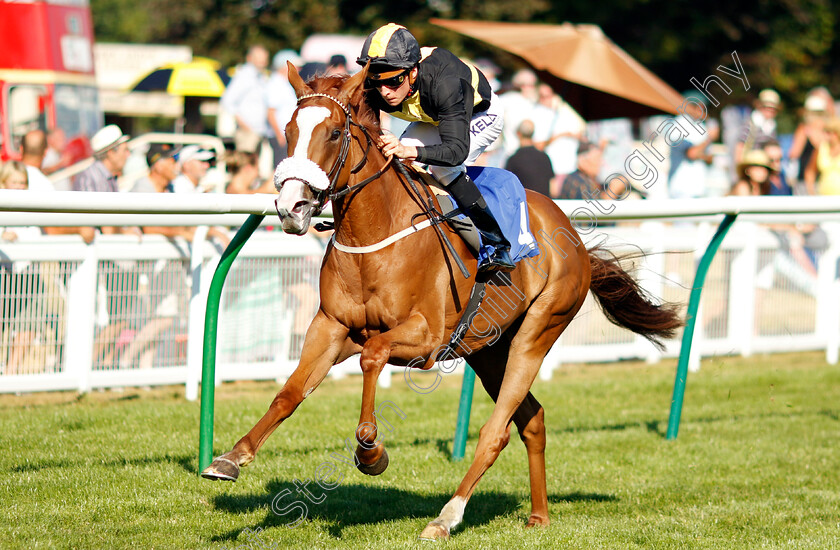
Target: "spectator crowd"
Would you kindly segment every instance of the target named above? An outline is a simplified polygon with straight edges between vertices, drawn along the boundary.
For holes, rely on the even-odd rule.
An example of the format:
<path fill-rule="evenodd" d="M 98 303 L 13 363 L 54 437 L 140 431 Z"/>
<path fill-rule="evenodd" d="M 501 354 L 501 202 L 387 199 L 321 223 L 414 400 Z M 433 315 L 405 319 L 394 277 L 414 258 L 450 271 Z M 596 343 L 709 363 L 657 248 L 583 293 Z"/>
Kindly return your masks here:
<path fill-rule="evenodd" d="M 840 195 L 840 119 L 836 116 L 835 101 L 826 88 L 812 89 L 796 112 L 797 126 L 788 140 L 778 134 L 777 116 L 785 108 L 778 93 L 771 89 L 760 90 L 750 111 L 741 109 L 740 126 L 731 133 L 735 142 L 720 143 L 725 129 L 714 119 L 703 95 L 687 92 L 684 114 L 691 122 L 679 143 L 669 143 L 666 176 L 656 190 L 638 186 L 625 191 L 617 180 L 604 181 L 607 175 L 622 172 L 623 166 L 610 166 L 607 157 L 627 158 L 633 149 L 595 122 L 587 122 L 546 83 L 541 83 L 534 72 L 526 69 L 516 72 L 509 81 L 502 81 L 499 69 L 491 62 L 479 59 L 474 64 L 486 74 L 503 106 L 505 121 L 503 136 L 483 154 L 477 163 L 507 168 L 529 189 L 556 199 L 613 199 L 630 195 L 642 199 L 775 195 Z M 232 149 L 219 158 L 215 152 L 196 145 L 152 144 L 143 152 L 146 166 L 141 178 L 126 179 L 126 167 L 130 160 L 129 137 L 115 124 L 105 126 L 89 139 L 94 162 L 78 175 L 51 180 L 49 176 L 68 167 L 67 137 L 61 129 L 31 131 L 22 138 L 20 159 L 0 163 L 0 190 L 101 192 L 198 193 L 221 188 L 211 183 L 207 174 L 217 162 L 225 161 L 227 179 L 221 187 L 229 193 L 273 192 L 272 180 L 259 172 L 259 154 L 269 152 L 274 166 L 287 156 L 285 129 L 296 107 L 296 97 L 288 79 L 288 63 L 295 65 L 303 77 L 348 72 L 347 59 L 336 54 L 325 64 L 305 63 L 294 50 L 281 50 L 272 57 L 264 46 L 253 46 L 234 75 L 219 104 L 236 121 Z M 77 234 L 90 244 L 98 233 L 156 234 L 193 240 L 194 228 L 150 227 L 0 227 L 0 245 L 48 234 Z M 0 335 L 8 349 L 24 350 L 35 336 L 30 326 L 6 335 L 17 305 L 10 300 L 12 289 L 37 283 L 48 275 L 1 265 Z M 819 237 L 819 227 L 774 227 L 785 246 L 804 248 Z M 147 341 L 171 322 L 170 315 L 158 315 L 154 324 L 136 329 Z M 17 372 L 23 359 L 20 351 L 0 355 L 0 364 L 7 374 Z M 231 238 L 227 228 L 212 228 L 209 235 L 225 245 Z M 131 345 L 129 354 L 140 355 L 142 344 Z M 385 120 L 382 127 L 398 126 L 399 122 Z"/>

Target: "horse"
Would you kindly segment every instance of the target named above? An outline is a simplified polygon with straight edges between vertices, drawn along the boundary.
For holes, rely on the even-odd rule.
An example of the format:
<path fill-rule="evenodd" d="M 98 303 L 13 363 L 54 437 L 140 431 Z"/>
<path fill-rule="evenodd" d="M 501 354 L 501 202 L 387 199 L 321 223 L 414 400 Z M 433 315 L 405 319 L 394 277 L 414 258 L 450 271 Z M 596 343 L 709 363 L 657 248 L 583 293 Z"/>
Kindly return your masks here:
<path fill-rule="evenodd" d="M 481 310 L 456 346 L 446 346 L 464 311 L 476 279 L 477 256 L 445 223 L 436 230 L 412 231 L 418 218 L 429 218 L 428 198 L 374 144 L 380 132 L 377 118 L 364 100 L 366 69 L 353 76 L 325 76 L 304 82 L 291 64 L 288 75 L 299 102 L 286 131 L 290 157 L 278 166 L 275 181 L 280 190 L 275 202 L 284 232 L 305 235 L 313 215 L 332 200 L 335 229 L 320 270 L 320 307 L 306 333 L 299 364 L 256 425 L 226 453 L 217 458 L 201 473 L 205 478 L 235 481 L 269 436 L 322 382 L 333 365 L 359 353 L 363 385 L 355 458 L 358 469 L 367 475 L 379 475 L 388 467 L 388 455 L 377 433 L 375 402 L 377 379 L 386 363 L 413 369 L 430 369 L 444 350 L 468 361 L 496 406 L 480 433 L 472 464 L 451 499 L 419 535 L 423 539 L 445 539 L 462 520 L 465 508 L 478 483 L 509 441 L 511 424 L 515 424 L 527 451 L 531 493 L 531 511 L 527 526 L 549 525 L 545 464 L 546 435 L 543 409 L 530 390 L 546 354 L 580 309 L 590 289 L 611 322 L 642 335 L 658 345 L 681 325 L 674 304 L 658 303 L 644 293 L 616 256 L 585 247 L 566 215 L 550 198 L 531 192 L 526 193 L 531 233 L 544 236 L 538 257 L 521 261 L 513 272 L 492 276 L 496 283 L 486 285 L 485 303 L 498 306 Z M 462 259 L 470 277 L 466 278 L 456 268 L 452 251 Z M 399 240 L 391 237 L 401 232 L 410 233 Z"/>

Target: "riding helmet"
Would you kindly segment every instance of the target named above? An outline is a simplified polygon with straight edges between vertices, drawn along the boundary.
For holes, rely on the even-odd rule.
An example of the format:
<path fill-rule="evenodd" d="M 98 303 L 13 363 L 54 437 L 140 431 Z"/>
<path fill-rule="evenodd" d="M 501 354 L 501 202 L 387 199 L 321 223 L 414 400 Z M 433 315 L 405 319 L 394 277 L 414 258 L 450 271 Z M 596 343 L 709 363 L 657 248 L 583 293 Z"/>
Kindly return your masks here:
<path fill-rule="evenodd" d="M 390 70 L 404 69 L 410 69 L 417 65 L 421 59 L 420 46 L 416 39 L 405 27 L 392 23 L 381 27 L 369 35 L 364 43 L 360 57 L 356 61 L 360 66 L 364 66 L 370 61 L 372 73 L 383 73 Z"/>

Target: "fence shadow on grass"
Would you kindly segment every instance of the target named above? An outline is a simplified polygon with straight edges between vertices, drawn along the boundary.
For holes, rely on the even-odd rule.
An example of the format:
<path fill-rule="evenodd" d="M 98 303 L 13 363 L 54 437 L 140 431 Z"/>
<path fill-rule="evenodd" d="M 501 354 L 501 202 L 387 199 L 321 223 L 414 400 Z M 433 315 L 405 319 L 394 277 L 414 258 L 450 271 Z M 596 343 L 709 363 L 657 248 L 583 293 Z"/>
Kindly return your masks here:
<path fill-rule="evenodd" d="M 417 518 L 418 529 L 422 529 L 427 521 L 435 518 L 451 497 L 451 493 L 423 494 L 396 488 L 354 484 L 341 485 L 330 491 L 325 491 L 312 482 L 308 487 L 317 501 L 326 496 L 319 504 L 313 503 L 296 490 L 296 486 L 288 482 L 273 481 L 267 484 L 266 491 L 258 494 L 238 495 L 219 495 L 213 498 L 213 505 L 218 509 L 233 514 L 243 514 L 259 509 L 266 509 L 266 517 L 259 525 L 251 526 L 252 530 L 278 527 L 285 529 L 302 515 L 302 507 L 286 508 L 297 501 L 306 504 L 306 519 L 311 520 L 321 520 L 330 524 L 327 529 L 332 537 L 341 538 L 344 529 L 352 526 L 374 524 L 408 518 Z M 464 524 L 468 526 L 484 525 L 497 517 L 512 513 L 519 508 L 522 496 L 497 492 L 478 492 L 471 499 Z M 235 540 L 243 530 L 236 530 L 216 536 L 213 541 Z M 271 503 L 275 496 L 288 490 L 289 494 L 278 500 L 276 508 L 278 512 L 287 511 L 283 516 L 271 511 Z"/>
<path fill-rule="evenodd" d="M 127 466 L 143 466 L 168 463 L 178 464 L 183 469 L 191 474 L 196 474 L 198 461 L 196 456 L 190 455 L 166 453 L 162 455 L 133 458 L 116 458 L 104 461 L 98 458 L 92 457 L 77 456 L 73 458 L 36 460 L 10 466 L 9 471 L 13 473 L 21 473 L 36 472 L 47 469 L 58 469 L 69 468 L 80 469 L 92 466 L 99 467 L 123 468 Z"/>
<path fill-rule="evenodd" d="M 330 491 L 325 491 L 312 482 L 307 487 L 318 504 L 313 503 L 297 490 L 295 484 L 284 481 L 272 481 L 267 484 L 265 492 L 257 494 L 235 495 L 224 494 L 213 497 L 214 508 L 232 514 L 247 514 L 260 509 L 266 510 L 266 516 L 260 524 L 247 527 L 253 532 L 275 528 L 286 529 L 304 515 L 304 507 L 290 505 L 299 502 L 305 505 L 305 521 L 320 520 L 327 524 L 326 531 L 336 539 L 342 538 L 344 529 L 360 525 L 367 525 L 409 518 L 416 519 L 418 532 L 429 521 L 436 517 L 451 497 L 451 493 L 423 494 L 396 488 L 356 484 L 341 485 Z M 499 517 L 521 512 L 525 521 L 529 509 L 528 494 L 477 491 L 471 498 L 461 528 L 474 527 L 484 525 Z M 593 502 L 616 502 L 617 496 L 606 494 L 573 492 L 565 494 L 549 494 L 550 503 Z M 246 528 L 242 528 L 217 535 L 211 539 L 215 542 L 237 540 Z M 284 491 L 288 491 L 276 504 L 277 513 L 271 511 L 272 500 Z"/>
<path fill-rule="evenodd" d="M 824 409 L 816 410 L 810 409 L 788 410 L 782 411 L 775 411 L 759 413 L 733 413 L 729 415 L 718 415 L 692 418 L 684 416 L 681 421 L 682 425 L 696 423 L 705 424 L 743 420 L 758 420 L 776 418 L 783 418 L 817 416 L 823 416 L 835 420 L 840 420 L 840 411 Z M 590 426 L 570 426 L 562 428 L 553 428 L 547 427 L 547 434 L 563 434 L 606 431 L 622 431 L 630 429 L 644 428 L 649 432 L 660 435 L 662 438 L 666 438 L 667 419 L 661 420 L 643 420 L 621 423 Z"/>

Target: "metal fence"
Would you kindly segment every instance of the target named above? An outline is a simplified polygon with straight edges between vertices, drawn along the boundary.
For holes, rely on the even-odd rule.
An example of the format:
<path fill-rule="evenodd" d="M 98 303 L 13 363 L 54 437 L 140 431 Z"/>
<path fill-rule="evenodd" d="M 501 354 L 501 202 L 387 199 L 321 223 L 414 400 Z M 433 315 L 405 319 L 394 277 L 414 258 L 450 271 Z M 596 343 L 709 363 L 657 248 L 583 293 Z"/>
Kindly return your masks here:
<path fill-rule="evenodd" d="M 207 290 L 222 249 L 204 241 L 198 233 L 195 244 L 155 237 L 101 236 L 90 246 L 73 237 L 47 237 L 0 245 L 0 392 L 12 392 L 186 383 L 188 398 L 195 399 L 201 368 L 201 346 Z M 698 366 L 699 356 L 824 349 L 829 362 L 836 363 L 840 328 L 840 289 L 837 277 L 840 246 L 837 217 L 820 216 L 823 239 L 811 247 L 789 242 L 795 225 L 767 227 L 753 221 L 739 221 L 728 236 L 709 273 L 700 311 L 693 364 Z M 226 282 L 219 319 L 216 381 L 243 379 L 284 379 L 295 368 L 306 329 L 318 306 L 318 272 L 324 244 L 312 237 L 291 237 L 278 232 L 258 231 L 243 248 Z M 667 301 L 686 304 L 698 259 L 715 228 L 715 223 L 647 221 L 600 228 L 586 237 L 590 244 L 603 239 L 609 249 L 619 253 L 644 250 L 648 256 L 635 260 L 634 270 L 647 291 Z M 541 376 L 547 378 L 564 363 L 641 358 L 656 362 L 662 355 L 646 341 L 608 323 L 590 298 L 544 362 Z M 357 361 L 349 360 L 331 371 L 333 377 L 359 371 Z M 668 341 L 664 356 L 677 356 L 680 340 Z M 393 369 L 387 368 L 380 381 L 387 386 Z"/>

